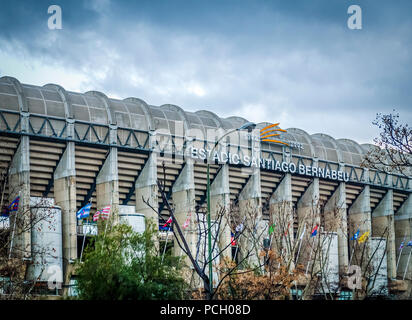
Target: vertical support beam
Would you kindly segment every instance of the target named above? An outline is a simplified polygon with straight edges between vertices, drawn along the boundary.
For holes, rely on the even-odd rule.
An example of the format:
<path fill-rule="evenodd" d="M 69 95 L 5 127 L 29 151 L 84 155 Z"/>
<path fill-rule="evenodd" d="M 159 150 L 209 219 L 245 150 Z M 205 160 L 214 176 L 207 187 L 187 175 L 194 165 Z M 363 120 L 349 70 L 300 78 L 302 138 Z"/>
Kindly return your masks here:
<path fill-rule="evenodd" d="M 182 231 L 193 256 L 197 255 L 196 254 L 197 236 L 196 238 L 197 228 L 195 206 L 196 205 L 195 198 L 194 169 L 193 159 L 188 158 L 186 163 L 177 179 L 176 180 L 172 188 L 172 196 L 174 208 L 174 212 L 175 220 L 172 224 L 179 224 L 180 228 L 184 224 L 190 213 L 190 221 L 189 226 Z M 191 277 L 190 268 L 191 264 L 189 259 L 184 254 L 177 242 L 178 239 L 181 240 L 175 232 L 174 244 L 172 254 L 177 257 L 184 256 L 183 260 L 188 269 L 183 272 L 187 275 L 185 276 Z"/>
<path fill-rule="evenodd" d="M 20 142 L 19 146 L 16 151 L 11 162 L 9 170 L 9 204 L 19 195 L 20 199 L 18 210 L 10 215 L 11 237 L 11 251 L 13 257 L 24 258 L 31 258 L 31 247 L 30 208 L 30 142 L 28 136 L 22 136 Z M 20 230 L 18 226 L 22 226 L 22 230 Z"/>
<path fill-rule="evenodd" d="M 76 181 L 75 158 L 75 142 L 68 142 L 65 150 L 58 164 L 54 173 L 54 194 L 56 205 L 60 206 L 62 213 L 62 234 L 63 256 L 63 268 L 64 282 L 67 286 L 70 280 L 69 278 L 71 265 L 77 257 L 77 232 L 76 228 L 77 224 L 76 217 Z"/>
<path fill-rule="evenodd" d="M 394 216 L 393 201 L 393 190 L 389 189 L 383 198 L 375 209 L 372 213 L 372 236 L 377 237 L 381 237 L 386 238 L 385 230 L 387 227 L 387 240 L 386 244 L 387 266 L 387 276 L 391 279 L 396 279 L 396 255 L 395 232 Z M 389 176 L 390 178 L 393 176 Z"/>
<path fill-rule="evenodd" d="M 367 231 L 371 232 L 371 218 L 370 195 L 370 189 L 369 185 L 366 185 L 355 201 L 351 206 L 349 210 L 349 237 L 350 239 L 359 228 L 359 236 L 363 235 Z M 360 244 L 354 240 L 349 240 L 350 246 L 350 253 L 355 252 L 351 260 L 351 265 L 357 265 L 361 267 L 363 272 L 370 258 L 370 247 L 369 243 L 371 236 L 371 234 L 366 241 Z M 354 246 L 356 248 L 354 252 L 353 250 Z M 365 169 L 366 173 L 368 174 L 367 170 Z"/>
<path fill-rule="evenodd" d="M 270 225 L 275 224 L 274 232 L 269 236 L 271 239 L 271 249 L 281 256 L 282 252 L 278 252 L 284 248 L 287 250 L 283 254 L 287 261 L 291 258 L 290 254 L 292 253 L 294 240 L 293 233 L 293 213 L 292 190 L 292 177 L 290 173 L 285 173 L 285 175 L 271 196 L 269 203 Z M 286 229 L 288 234 L 285 235 Z"/>
<path fill-rule="evenodd" d="M 347 273 L 348 267 L 349 258 L 347 242 L 348 238 L 347 217 L 346 194 L 346 186 L 345 182 L 341 182 L 338 186 L 334 193 L 325 205 L 324 209 L 325 225 L 325 231 L 336 232 L 338 237 L 338 249 L 339 271 L 342 276 Z M 343 171 L 343 168 L 338 169 Z"/>
<path fill-rule="evenodd" d="M 408 241 L 412 240 L 412 193 L 410 193 L 408 197 L 396 213 L 394 217 L 394 221 L 396 237 L 396 248 L 399 248 L 401 243 L 405 239 L 404 248 L 403 248 L 399 262 L 397 273 L 398 278 L 403 279 L 404 274 L 405 276 L 405 280 L 410 280 L 409 291 L 412 287 L 412 257 L 410 260 L 408 268 L 405 273 L 405 271 L 409 254 L 412 249 L 412 247 L 407 247 L 406 245 Z M 400 250 L 397 250 L 397 259 L 399 258 Z"/>
<path fill-rule="evenodd" d="M 136 211 L 137 212 L 145 215 L 145 219 L 148 221 L 149 220 L 154 224 L 157 234 L 158 232 L 158 220 L 159 218 L 157 212 L 155 212 L 142 200 L 144 199 L 156 210 L 158 210 L 159 203 L 158 205 L 157 166 L 157 154 L 154 150 L 156 143 L 156 137 L 154 131 L 149 131 L 149 147 L 152 151 L 137 179 L 135 185 Z"/>
<path fill-rule="evenodd" d="M 253 255 L 250 256 L 249 263 L 251 267 L 257 267 L 260 263 L 259 253 L 263 246 L 264 233 L 265 227 L 262 216 L 261 182 L 259 166 L 251 166 L 252 172 L 245 186 L 239 195 L 239 208 L 241 219 L 245 221 L 244 224 L 247 228 L 240 238 L 240 255 L 242 256 L 248 251 L 253 250 Z M 258 134 L 251 133 L 251 157 L 260 158 L 260 138 Z"/>
<path fill-rule="evenodd" d="M 230 243 L 231 239 L 230 216 L 229 218 L 230 204 L 229 172 L 229 164 L 223 164 L 222 167 L 211 185 L 210 193 L 211 197 L 211 219 L 215 221 L 218 214 L 223 214 L 221 221 L 219 236 L 219 251 L 226 247 Z M 231 259 L 231 247 L 230 245 L 222 252 L 221 257 L 224 258 Z"/>
<path fill-rule="evenodd" d="M 150 220 L 155 226 L 158 232 L 158 214 L 149 206 L 143 201 L 143 199 L 149 203 L 154 209 L 158 210 L 158 197 L 157 174 L 157 154 L 154 152 L 152 152 L 146 162 L 144 167 L 140 173 L 135 185 L 136 207 L 136 212 L 144 214 L 147 221 Z"/>
<path fill-rule="evenodd" d="M 97 211 L 108 205 L 111 205 L 111 210 L 110 217 L 109 221 L 114 224 L 118 223 L 119 203 L 118 163 L 117 151 L 117 147 L 111 147 L 108 155 L 96 179 L 96 181 Z M 101 219 L 98 226 L 103 226 Z M 103 230 L 99 230 L 100 233 Z"/>
<path fill-rule="evenodd" d="M 306 267 L 310 260 L 313 260 L 314 255 L 310 252 L 317 249 L 317 242 L 320 237 L 310 237 L 313 226 L 318 225 L 318 234 L 320 233 L 321 225 L 319 202 L 319 178 L 313 178 L 313 180 L 299 200 L 297 204 L 297 215 L 298 217 L 299 229 L 303 231 L 304 226 L 306 225 L 306 231 L 302 240 L 302 245 L 299 259 L 299 263 Z M 317 166 L 317 161 L 315 158 L 313 166 Z"/>

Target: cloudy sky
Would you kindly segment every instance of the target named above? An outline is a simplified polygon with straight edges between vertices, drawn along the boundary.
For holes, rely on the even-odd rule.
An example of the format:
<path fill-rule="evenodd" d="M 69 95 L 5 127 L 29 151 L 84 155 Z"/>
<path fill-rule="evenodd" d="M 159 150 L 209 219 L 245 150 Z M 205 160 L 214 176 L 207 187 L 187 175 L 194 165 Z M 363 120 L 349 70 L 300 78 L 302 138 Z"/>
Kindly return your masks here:
<path fill-rule="evenodd" d="M 311 134 L 321 132 L 336 138 L 350 138 L 362 143 L 371 142 L 379 131 L 371 123 L 378 112 L 390 113 L 395 108 L 405 123 L 412 124 L 412 1 L 344 0 L 253 0 L 160 0 L 114 1 L 106 0 L 84 1 L 0 1 L 0 76 L 14 76 L 23 83 L 39 85 L 50 83 L 60 84 L 67 90 L 82 92 L 97 90 L 116 98 L 138 97 L 153 105 L 174 104 L 191 111 L 204 109 L 212 111 L 222 117 L 237 115 L 255 122 L 280 122 L 283 128 L 297 127 Z M 52 3 L 62 7 L 62 30 L 49 30 L 47 9 Z M 362 8 L 362 30 L 352 30 L 347 27 L 348 8 L 353 3 Z"/>

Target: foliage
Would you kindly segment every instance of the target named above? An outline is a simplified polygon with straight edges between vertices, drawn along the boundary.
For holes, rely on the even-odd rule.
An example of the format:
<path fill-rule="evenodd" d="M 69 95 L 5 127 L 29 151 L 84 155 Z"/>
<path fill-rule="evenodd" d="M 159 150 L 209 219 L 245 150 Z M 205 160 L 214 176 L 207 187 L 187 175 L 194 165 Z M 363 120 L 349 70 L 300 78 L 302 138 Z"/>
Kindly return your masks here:
<path fill-rule="evenodd" d="M 271 249 L 267 252 L 262 251 L 260 255 L 265 259 L 265 267 L 262 273 L 259 268 L 246 267 L 242 269 L 232 261 L 227 261 L 222 262 L 222 268 L 227 270 L 226 275 L 215 293 L 215 299 L 230 300 L 285 300 L 289 298 L 290 292 L 290 288 L 293 286 L 299 275 L 297 271 L 288 272 L 288 267 L 283 263 L 281 257 L 276 255 Z M 197 299 L 202 298 L 202 292 L 198 291 L 193 294 L 193 298 Z"/>
<path fill-rule="evenodd" d="M 148 224 L 145 232 L 141 234 L 133 231 L 131 227 L 126 225 L 116 225 L 106 234 L 98 235 L 95 239 L 85 250 L 84 261 L 77 264 L 79 299 L 125 300 L 150 299 L 156 300 L 165 299 L 180 299 L 184 297 L 185 283 L 180 274 L 180 267 L 176 258 L 169 256 L 165 256 L 163 262 L 153 241 L 154 225 Z"/>

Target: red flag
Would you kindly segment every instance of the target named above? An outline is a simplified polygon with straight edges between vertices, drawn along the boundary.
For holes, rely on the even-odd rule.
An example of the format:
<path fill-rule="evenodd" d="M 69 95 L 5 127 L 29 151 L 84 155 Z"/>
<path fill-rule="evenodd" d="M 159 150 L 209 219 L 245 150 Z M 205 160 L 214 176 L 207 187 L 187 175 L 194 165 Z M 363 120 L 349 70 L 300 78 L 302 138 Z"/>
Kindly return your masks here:
<path fill-rule="evenodd" d="M 172 222 L 172 217 L 169 217 L 169 218 L 163 226 L 164 227 L 165 227 L 170 223 Z"/>

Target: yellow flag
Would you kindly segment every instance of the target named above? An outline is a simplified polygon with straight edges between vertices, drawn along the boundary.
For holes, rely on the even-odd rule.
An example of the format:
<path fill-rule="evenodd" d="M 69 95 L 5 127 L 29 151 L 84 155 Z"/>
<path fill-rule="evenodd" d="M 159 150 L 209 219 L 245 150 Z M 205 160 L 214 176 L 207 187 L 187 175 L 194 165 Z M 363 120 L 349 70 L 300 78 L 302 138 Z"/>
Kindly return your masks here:
<path fill-rule="evenodd" d="M 363 243 L 368 237 L 370 233 L 371 232 L 367 231 L 359 237 L 358 242 L 359 243 Z"/>

